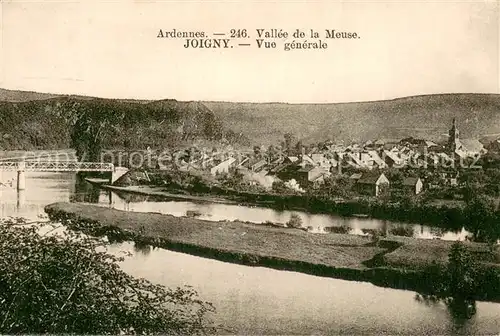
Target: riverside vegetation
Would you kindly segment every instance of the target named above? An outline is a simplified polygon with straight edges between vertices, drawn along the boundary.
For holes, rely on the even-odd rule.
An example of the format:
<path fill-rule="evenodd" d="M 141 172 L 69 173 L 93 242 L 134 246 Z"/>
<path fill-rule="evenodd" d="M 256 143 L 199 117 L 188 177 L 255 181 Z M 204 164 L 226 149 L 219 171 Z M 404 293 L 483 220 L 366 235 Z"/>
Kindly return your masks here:
<path fill-rule="evenodd" d="M 199 300 L 195 291 L 189 287 L 170 289 L 143 279 L 134 278 L 120 269 L 119 263 L 122 259 L 105 252 L 106 244 L 103 240 L 69 230 L 58 230 L 59 225 L 51 223 L 28 223 L 21 219 L 0 220 L 0 334 L 161 334 L 178 335 L 211 333 L 215 330 L 211 325 L 207 315 L 216 310 L 210 303 Z"/>

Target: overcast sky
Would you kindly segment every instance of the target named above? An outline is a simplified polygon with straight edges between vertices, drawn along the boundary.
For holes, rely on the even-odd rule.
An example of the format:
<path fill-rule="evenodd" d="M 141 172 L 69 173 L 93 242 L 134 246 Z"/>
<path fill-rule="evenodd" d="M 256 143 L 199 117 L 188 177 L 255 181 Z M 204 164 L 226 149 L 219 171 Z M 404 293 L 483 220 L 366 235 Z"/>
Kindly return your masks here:
<path fill-rule="evenodd" d="M 499 8 L 496 1 L 383 1 L 249 2 L 204 2 L 86 1 L 72 1 L 42 2 L 12 1 L 2 3 L 2 44 L 0 86 L 4 88 L 46 92 L 79 94 L 115 98 L 246 101 L 321 102 L 343 102 L 387 99 L 404 96 L 449 92 L 499 93 Z M 328 40 L 328 49 L 283 51 L 281 41 L 275 50 L 257 49 L 255 45 L 256 28 L 280 28 L 292 32 L 297 28 L 308 32 L 312 28 L 324 35 L 325 29 L 356 31 L 362 38 L 353 40 Z M 169 30 L 174 28 L 185 31 L 228 32 L 232 28 L 246 28 L 251 36 L 251 47 L 235 47 L 231 49 L 183 49 L 184 40 L 157 39 L 158 29 Z"/>

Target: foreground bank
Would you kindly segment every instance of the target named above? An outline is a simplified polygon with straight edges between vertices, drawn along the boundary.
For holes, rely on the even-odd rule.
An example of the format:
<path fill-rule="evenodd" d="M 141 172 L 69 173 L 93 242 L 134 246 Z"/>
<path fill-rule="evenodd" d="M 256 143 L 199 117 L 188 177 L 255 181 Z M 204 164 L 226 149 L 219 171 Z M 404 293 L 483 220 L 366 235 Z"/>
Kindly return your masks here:
<path fill-rule="evenodd" d="M 70 203 L 56 203 L 46 206 L 45 210 L 51 219 L 61 221 L 67 226 L 95 235 L 106 235 L 113 240 L 131 240 L 139 244 L 146 244 L 199 256 L 235 263 L 289 270 L 349 280 L 367 281 L 380 286 L 427 292 L 434 286 L 434 280 L 429 270 L 436 264 L 445 263 L 451 246 L 450 242 L 435 240 L 421 240 L 403 237 L 387 237 L 376 239 L 367 237 L 338 234 L 318 235 L 301 230 L 271 227 L 240 222 L 214 222 L 150 213 L 133 213 L 96 206 Z M 496 270 L 500 259 L 498 252 L 490 250 L 486 244 L 466 243 L 467 247 L 485 268 L 483 283 L 489 284 L 478 299 L 487 300 L 500 300 L 500 287 L 492 278 L 497 276 Z"/>

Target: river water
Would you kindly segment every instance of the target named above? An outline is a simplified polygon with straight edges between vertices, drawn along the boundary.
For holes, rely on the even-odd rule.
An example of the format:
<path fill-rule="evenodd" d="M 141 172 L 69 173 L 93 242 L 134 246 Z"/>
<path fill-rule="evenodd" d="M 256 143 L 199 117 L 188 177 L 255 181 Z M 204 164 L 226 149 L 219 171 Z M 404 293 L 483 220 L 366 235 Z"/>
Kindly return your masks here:
<path fill-rule="evenodd" d="M 113 192 L 103 192 L 94 198 L 93 203 L 103 206 L 127 211 L 144 212 L 153 212 L 182 217 L 196 212 L 196 218 L 210 221 L 239 220 L 260 224 L 269 221 L 275 223 L 285 224 L 289 221 L 292 214 L 297 214 L 301 219 L 304 227 L 308 228 L 311 233 L 326 233 L 342 229 L 351 234 L 365 235 L 374 230 L 386 230 L 393 233 L 399 228 L 408 228 L 404 231 L 405 235 L 412 236 L 416 238 L 425 239 L 464 240 L 469 233 L 464 229 L 454 232 L 439 228 L 416 224 L 411 224 L 367 218 L 349 217 L 343 217 L 335 215 L 319 214 L 312 214 L 301 211 L 276 210 L 269 208 L 205 202 L 175 201 L 158 201 L 157 198 L 134 194 L 117 194 Z"/>
<path fill-rule="evenodd" d="M 467 321 L 454 318 L 443 304 L 425 304 L 416 300 L 414 292 L 382 288 L 366 283 L 324 278 L 292 272 L 231 264 L 160 249 L 136 248 L 132 243 L 112 244 L 109 248 L 111 253 L 133 252 L 121 265 L 128 273 L 168 286 L 192 285 L 199 293 L 201 298 L 212 302 L 218 311 L 213 317 L 216 323 L 224 327 L 222 333 L 254 334 L 347 334 L 351 335 L 372 334 L 436 335 L 471 334 L 500 334 L 500 304 L 478 302 L 476 315 Z M 19 216 L 34 219 L 43 213 L 43 207 L 47 204 L 60 201 L 83 201 L 130 211 L 143 211 L 167 213 L 179 216 L 185 215 L 188 210 L 201 212 L 200 218 L 211 220 L 236 219 L 260 222 L 266 221 L 285 222 L 289 219 L 290 212 L 277 212 L 271 209 L 248 208 L 221 204 L 199 204 L 188 202 L 150 202 L 140 197 L 123 197 L 95 189 L 84 183 L 77 183 L 74 174 L 27 173 L 26 191 L 19 193 L 9 186 L 9 179 L 13 177 L 4 172 L 0 178 L 8 186 L 0 186 L 0 217 Z M 363 228 L 378 228 L 389 223 L 362 218 L 346 219 L 330 216 L 299 213 L 305 225 L 315 227 L 317 232 L 325 232 L 325 227 L 336 226 L 350 226 L 356 234 Z M 438 232 L 418 225 L 412 226 L 414 235 L 429 238 L 439 235 L 443 239 L 461 239 L 464 233 Z"/>

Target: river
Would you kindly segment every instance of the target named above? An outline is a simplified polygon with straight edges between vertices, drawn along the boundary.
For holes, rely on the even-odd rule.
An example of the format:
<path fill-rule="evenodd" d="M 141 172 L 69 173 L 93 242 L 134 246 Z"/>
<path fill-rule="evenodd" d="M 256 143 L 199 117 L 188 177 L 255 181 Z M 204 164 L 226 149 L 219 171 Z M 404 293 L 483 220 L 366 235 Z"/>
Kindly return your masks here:
<path fill-rule="evenodd" d="M 261 224 L 267 222 L 285 224 L 289 221 L 292 214 L 298 215 L 301 219 L 304 227 L 313 233 L 324 233 L 344 231 L 351 234 L 365 235 L 374 230 L 385 230 L 398 234 L 402 234 L 422 239 L 464 240 L 469 233 L 464 229 L 455 232 L 440 228 L 417 224 L 411 224 L 370 218 L 348 217 L 326 214 L 313 214 L 301 211 L 276 210 L 270 208 L 206 202 L 172 201 L 159 200 L 155 197 L 150 197 L 142 195 L 121 193 L 120 196 L 114 192 L 100 192 L 92 201 L 96 204 L 121 210 L 140 212 L 153 212 L 178 216 L 185 216 L 191 213 L 196 213 L 197 218 L 210 221 L 238 220 Z M 406 230 L 397 230 L 405 227 Z"/>
<path fill-rule="evenodd" d="M 231 264 L 160 249 L 137 248 L 131 243 L 122 243 L 109 246 L 110 253 L 129 251 L 133 254 L 122 263 L 122 267 L 129 273 L 169 286 L 192 285 L 199 293 L 201 298 L 212 302 L 217 310 L 213 320 L 224 327 L 223 333 L 256 334 L 421 334 L 459 334 L 498 334 L 500 330 L 500 304 L 483 302 L 478 302 L 476 315 L 465 321 L 454 318 L 443 304 L 425 304 L 416 300 L 414 292 L 382 288 L 366 283 L 324 278 L 292 272 Z M 85 183 L 77 183 L 74 174 L 27 173 L 26 191 L 19 193 L 8 185 L 9 175 L 4 172 L 0 178 L 7 186 L 0 187 L 0 217 L 19 216 L 34 219 L 41 215 L 46 204 L 61 201 L 84 201 L 131 211 L 144 211 L 168 213 L 183 216 L 189 209 L 201 212 L 200 218 L 211 220 L 236 219 L 260 222 L 267 220 L 282 222 L 288 220 L 290 212 L 277 212 L 271 209 L 250 208 L 220 204 L 198 204 L 190 202 L 150 202 L 140 197 L 130 197 L 126 200 L 113 193 L 97 190 Z M 377 228 L 388 223 L 361 218 L 347 219 L 332 216 L 300 214 L 305 225 L 316 227 L 317 232 L 325 232 L 324 228 L 332 226 L 348 226 L 354 228 Z M 432 237 L 436 231 L 418 224 L 413 231 L 424 238 Z M 463 233 L 438 232 L 442 239 L 461 239 Z"/>

